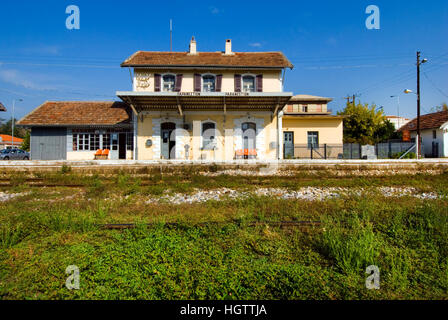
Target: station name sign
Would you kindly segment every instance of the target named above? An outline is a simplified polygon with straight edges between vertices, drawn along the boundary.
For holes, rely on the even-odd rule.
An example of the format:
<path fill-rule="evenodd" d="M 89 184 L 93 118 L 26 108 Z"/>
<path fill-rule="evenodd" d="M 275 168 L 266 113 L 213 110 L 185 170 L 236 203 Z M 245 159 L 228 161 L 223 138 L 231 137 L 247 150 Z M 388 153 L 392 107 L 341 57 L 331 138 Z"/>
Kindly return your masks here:
<path fill-rule="evenodd" d="M 180 92 L 179 91 L 178 96 L 210 96 L 210 94 L 205 92 Z M 225 92 L 225 96 L 249 96 L 250 94 L 246 92 Z"/>

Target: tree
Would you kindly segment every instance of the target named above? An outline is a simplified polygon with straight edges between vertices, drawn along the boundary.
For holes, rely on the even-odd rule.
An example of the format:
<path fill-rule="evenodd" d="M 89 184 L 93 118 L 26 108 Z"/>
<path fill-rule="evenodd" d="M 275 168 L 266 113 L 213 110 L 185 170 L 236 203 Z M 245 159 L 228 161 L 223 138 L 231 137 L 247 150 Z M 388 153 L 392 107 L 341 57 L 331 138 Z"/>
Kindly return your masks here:
<path fill-rule="evenodd" d="M 3 121 L 0 121 L 0 134 L 3 134 L 12 135 L 12 118 L 5 122 L 4 119 L 0 119 Z M 19 138 L 23 138 L 26 136 L 27 130 L 23 128 L 15 126 L 14 129 L 14 136 Z M 15 119 L 15 124 L 17 121 L 17 119 Z"/>
<path fill-rule="evenodd" d="M 370 105 L 359 102 L 358 104 L 352 103 L 348 103 L 343 111 L 337 113 L 346 117 L 343 119 L 344 130 L 344 143 L 374 144 L 381 141 L 389 139 L 394 135 L 395 128 L 392 123 L 386 119 L 382 110 L 378 110 L 375 104 Z"/>
<path fill-rule="evenodd" d="M 448 111 L 448 107 L 447 103 L 443 102 L 440 106 L 436 106 L 430 109 L 432 110 L 429 111 L 433 112 Z"/>
<path fill-rule="evenodd" d="M 23 141 L 21 145 L 21 149 L 29 152 L 30 150 L 30 132 L 28 131 L 26 131 L 25 138 L 24 136 Z"/>

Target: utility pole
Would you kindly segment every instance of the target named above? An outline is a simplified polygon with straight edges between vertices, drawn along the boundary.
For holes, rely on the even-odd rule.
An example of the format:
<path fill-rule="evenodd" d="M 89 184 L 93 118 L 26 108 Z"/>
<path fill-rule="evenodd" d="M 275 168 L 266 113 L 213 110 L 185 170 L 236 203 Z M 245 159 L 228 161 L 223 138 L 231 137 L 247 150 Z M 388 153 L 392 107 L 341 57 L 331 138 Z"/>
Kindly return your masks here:
<path fill-rule="evenodd" d="M 421 158 L 420 157 L 421 152 L 420 133 L 420 51 L 417 51 L 417 159 Z"/>
<path fill-rule="evenodd" d="M 350 102 L 350 96 L 348 96 L 345 98 L 347 101 L 347 106 Z"/>
<path fill-rule="evenodd" d="M 350 104 L 350 100 L 352 97 L 352 102 L 354 106 L 355 104 L 355 99 L 356 95 L 354 94 L 351 96 L 348 95 L 348 96 L 343 99 L 346 99 L 347 100 L 347 104 Z"/>

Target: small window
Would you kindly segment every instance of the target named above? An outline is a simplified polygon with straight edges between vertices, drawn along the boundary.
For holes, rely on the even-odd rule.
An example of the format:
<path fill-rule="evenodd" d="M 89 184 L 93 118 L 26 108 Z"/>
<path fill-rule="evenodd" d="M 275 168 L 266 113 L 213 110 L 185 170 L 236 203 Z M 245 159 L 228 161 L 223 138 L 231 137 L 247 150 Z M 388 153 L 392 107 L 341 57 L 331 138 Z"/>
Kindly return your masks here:
<path fill-rule="evenodd" d="M 202 85 L 203 83 L 202 90 L 204 92 L 215 92 L 216 88 L 215 83 L 215 76 L 213 75 L 204 75 L 202 78 Z"/>
<path fill-rule="evenodd" d="M 308 112 L 308 106 L 306 105 L 302 105 L 302 112 Z"/>
<path fill-rule="evenodd" d="M 107 134 L 103 134 L 103 149 L 110 149 L 111 147 L 110 137 L 110 133 L 105 133 Z"/>
<path fill-rule="evenodd" d="M 318 148 L 319 146 L 318 132 L 312 131 L 308 131 L 308 148 Z"/>
<path fill-rule="evenodd" d="M 243 76 L 243 92 L 255 92 L 255 78 L 254 76 L 246 75 L 248 76 Z"/>
<path fill-rule="evenodd" d="M 173 92 L 175 89 L 175 76 L 170 74 L 171 75 L 164 75 L 163 78 L 163 91 L 168 92 Z"/>
<path fill-rule="evenodd" d="M 206 122 L 202 124 L 202 148 L 208 150 L 213 150 L 216 146 L 216 128 L 215 123 L 210 122 Z"/>
<path fill-rule="evenodd" d="M 437 134 L 436 130 L 433 130 L 433 139 L 437 139 Z"/>

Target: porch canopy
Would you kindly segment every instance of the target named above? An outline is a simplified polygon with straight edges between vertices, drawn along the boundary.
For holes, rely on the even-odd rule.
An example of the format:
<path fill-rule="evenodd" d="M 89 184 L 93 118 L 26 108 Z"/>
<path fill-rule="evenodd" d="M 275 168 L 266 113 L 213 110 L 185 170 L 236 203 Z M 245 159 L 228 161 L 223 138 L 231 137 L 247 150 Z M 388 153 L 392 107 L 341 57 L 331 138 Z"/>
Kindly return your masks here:
<path fill-rule="evenodd" d="M 184 111 L 214 110 L 227 111 L 253 111 L 257 110 L 270 111 L 274 113 L 283 108 L 293 95 L 291 92 L 277 92 L 273 93 L 263 92 L 240 93 L 228 92 L 149 92 L 119 91 L 115 94 L 130 106 L 136 114 L 142 111 L 168 111 L 172 110 L 178 112 L 182 115 Z"/>

